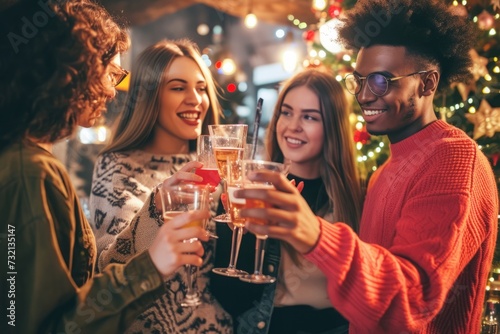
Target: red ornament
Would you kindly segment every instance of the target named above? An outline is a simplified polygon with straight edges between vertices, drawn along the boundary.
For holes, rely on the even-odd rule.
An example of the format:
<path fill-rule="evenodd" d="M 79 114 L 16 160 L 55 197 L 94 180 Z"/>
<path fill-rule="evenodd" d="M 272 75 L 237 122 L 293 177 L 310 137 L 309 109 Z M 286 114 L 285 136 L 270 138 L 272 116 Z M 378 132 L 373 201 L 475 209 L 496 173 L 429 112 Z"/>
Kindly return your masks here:
<path fill-rule="evenodd" d="M 500 152 L 496 152 L 491 155 L 492 163 L 494 167 L 496 166 L 500 157 Z"/>
<path fill-rule="evenodd" d="M 234 93 L 236 90 L 237 86 L 233 83 L 229 83 L 226 88 L 228 89 L 226 90 L 230 93 Z"/>
<path fill-rule="evenodd" d="M 315 30 L 308 30 L 304 32 L 303 36 L 305 40 L 305 41 L 312 42 L 313 42 L 315 38 L 316 32 Z"/>
<path fill-rule="evenodd" d="M 355 142 L 359 142 L 363 144 L 365 144 L 369 141 L 370 137 L 370 134 L 367 132 L 365 127 L 364 126 L 361 130 L 357 130 L 357 128 L 354 132 L 354 140 Z"/>
<path fill-rule="evenodd" d="M 331 5 L 328 9 L 328 14 L 329 14 L 331 18 L 336 18 L 340 15 L 342 11 L 342 7 L 339 6 L 339 5 L 333 4 L 335 5 Z"/>
<path fill-rule="evenodd" d="M 495 17 L 487 11 L 483 10 L 477 17 L 478 21 L 478 25 L 479 29 L 483 30 L 487 30 L 491 29 L 494 25 Z"/>

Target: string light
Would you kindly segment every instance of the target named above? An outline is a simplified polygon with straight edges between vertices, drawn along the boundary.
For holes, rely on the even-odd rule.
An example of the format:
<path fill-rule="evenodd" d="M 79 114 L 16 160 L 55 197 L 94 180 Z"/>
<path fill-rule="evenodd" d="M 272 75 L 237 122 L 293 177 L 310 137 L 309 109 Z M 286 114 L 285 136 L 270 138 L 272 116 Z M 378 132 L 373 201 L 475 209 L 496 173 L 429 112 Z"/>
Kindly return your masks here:
<path fill-rule="evenodd" d="M 251 29 L 255 28 L 258 22 L 258 20 L 255 14 L 251 13 L 248 13 L 245 17 L 244 22 L 245 26 L 250 29 Z"/>
<path fill-rule="evenodd" d="M 313 0 L 312 5 L 313 10 L 318 11 L 322 11 L 326 8 L 327 4 L 327 1 L 325 0 Z"/>
<path fill-rule="evenodd" d="M 258 20 L 255 14 L 253 14 L 252 9 L 252 0 L 249 0 L 249 7 L 248 12 L 244 19 L 244 23 L 247 28 L 251 29 L 255 28 L 258 22 Z"/>

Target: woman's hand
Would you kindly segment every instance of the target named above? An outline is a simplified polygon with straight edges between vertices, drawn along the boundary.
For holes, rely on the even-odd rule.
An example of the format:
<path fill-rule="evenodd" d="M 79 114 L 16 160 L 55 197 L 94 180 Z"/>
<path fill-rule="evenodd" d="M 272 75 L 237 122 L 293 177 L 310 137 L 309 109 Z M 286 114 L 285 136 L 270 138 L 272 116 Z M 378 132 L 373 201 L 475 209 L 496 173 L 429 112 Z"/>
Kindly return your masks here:
<path fill-rule="evenodd" d="M 250 223 L 246 223 L 246 228 L 253 233 L 261 234 L 265 234 L 272 238 L 280 239 L 287 242 L 300 253 L 307 253 L 314 247 L 320 235 L 320 225 L 316 215 L 312 212 L 307 203 L 301 195 L 299 189 L 284 176 L 278 173 L 261 172 L 257 172 L 249 176 L 250 180 L 270 182 L 274 185 L 275 189 L 243 189 L 235 192 L 235 196 L 239 198 L 252 198 L 259 199 L 271 204 L 272 208 L 262 208 L 242 209 L 240 213 L 242 217 L 248 217 L 264 219 L 269 223 L 266 225 L 259 225 Z"/>
<path fill-rule="evenodd" d="M 157 269 L 163 277 L 165 279 L 181 266 L 187 264 L 199 266 L 203 263 L 202 258 L 204 251 L 201 241 L 208 241 L 208 233 L 201 227 L 183 227 L 188 223 L 196 220 L 209 219 L 211 213 L 207 210 L 195 210 L 197 211 L 187 212 L 176 216 L 161 226 L 151 246 L 148 251 L 153 262 Z M 194 238 L 198 239 L 191 242 L 184 242 L 184 240 L 189 240 Z"/>
<path fill-rule="evenodd" d="M 166 187 L 178 184 L 182 182 L 200 182 L 204 179 L 200 176 L 193 173 L 196 168 L 200 168 L 204 165 L 197 161 L 191 161 L 186 163 L 182 168 L 171 176 L 166 179 L 160 184 L 156 187 Z M 158 192 L 156 192 L 155 197 L 155 205 L 158 212 L 161 212 L 161 200 L 160 196 Z"/>
<path fill-rule="evenodd" d="M 181 169 L 163 181 L 162 184 L 163 187 L 169 186 L 176 185 L 182 182 L 200 182 L 204 179 L 200 176 L 193 173 L 196 168 L 200 168 L 204 165 L 200 162 L 196 161 L 190 161 L 184 165 Z"/>

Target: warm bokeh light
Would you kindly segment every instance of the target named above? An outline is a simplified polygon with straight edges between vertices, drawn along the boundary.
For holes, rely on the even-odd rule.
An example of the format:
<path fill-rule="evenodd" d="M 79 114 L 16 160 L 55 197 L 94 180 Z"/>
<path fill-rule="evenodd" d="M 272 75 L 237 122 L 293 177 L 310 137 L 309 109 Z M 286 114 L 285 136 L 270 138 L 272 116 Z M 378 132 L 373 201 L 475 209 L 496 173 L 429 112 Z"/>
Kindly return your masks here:
<path fill-rule="evenodd" d="M 244 23 L 247 28 L 252 29 L 257 26 L 258 20 L 255 14 L 251 13 L 250 13 L 245 16 Z"/>

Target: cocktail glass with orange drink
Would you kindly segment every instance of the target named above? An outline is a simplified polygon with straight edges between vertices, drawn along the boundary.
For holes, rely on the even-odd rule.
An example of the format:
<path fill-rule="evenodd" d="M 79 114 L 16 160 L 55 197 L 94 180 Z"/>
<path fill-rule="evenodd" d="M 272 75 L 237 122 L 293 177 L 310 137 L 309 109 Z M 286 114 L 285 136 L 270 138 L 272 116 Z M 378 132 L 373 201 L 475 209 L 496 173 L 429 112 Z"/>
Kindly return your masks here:
<path fill-rule="evenodd" d="M 248 177 L 249 174 L 257 171 L 266 171 L 285 174 L 285 176 L 288 172 L 288 165 L 280 163 L 258 160 L 243 160 L 241 163 L 241 183 L 243 188 L 248 189 L 274 189 L 273 185 L 268 183 L 262 182 L 251 181 Z M 268 237 L 267 235 L 256 234 L 256 251 L 255 255 L 254 272 L 250 274 L 239 276 L 239 279 L 246 282 L 261 284 L 275 282 L 275 278 L 271 276 L 263 274 L 263 261 L 265 253 L 265 244 Z M 237 199 L 244 202 L 244 208 L 265 208 L 270 207 L 270 204 L 258 199 Z M 266 220 L 253 218 L 246 218 L 254 224 L 259 224 L 263 225 L 268 223 Z"/>

